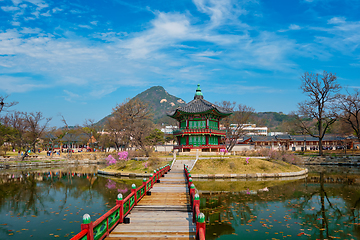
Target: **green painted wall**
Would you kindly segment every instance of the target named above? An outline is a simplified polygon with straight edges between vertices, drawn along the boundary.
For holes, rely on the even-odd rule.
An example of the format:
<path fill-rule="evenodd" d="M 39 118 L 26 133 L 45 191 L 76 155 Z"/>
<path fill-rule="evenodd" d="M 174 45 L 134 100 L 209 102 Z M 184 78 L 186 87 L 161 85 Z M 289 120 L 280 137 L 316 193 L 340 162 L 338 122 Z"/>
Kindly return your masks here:
<path fill-rule="evenodd" d="M 182 145 L 186 145 L 186 137 L 181 137 L 180 140 L 180 144 Z"/>

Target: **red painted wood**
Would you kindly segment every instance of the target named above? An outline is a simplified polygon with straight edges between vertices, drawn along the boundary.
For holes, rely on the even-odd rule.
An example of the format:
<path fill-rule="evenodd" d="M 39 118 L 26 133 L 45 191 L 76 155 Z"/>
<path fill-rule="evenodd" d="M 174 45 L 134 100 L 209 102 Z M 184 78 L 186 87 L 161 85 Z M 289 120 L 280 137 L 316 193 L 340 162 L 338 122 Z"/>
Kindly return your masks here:
<path fill-rule="evenodd" d="M 95 227 L 108 217 L 118 209 L 120 207 L 117 205 L 115 206 L 99 218 L 95 221 L 93 222 L 93 226 Z"/>
<path fill-rule="evenodd" d="M 71 238 L 71 240 L 79 240 L 86 235 L 87 235 L 88 231 L 88 229 L 85 229 L 83 230 Z"/>
<path fill-rule="evenodd" d="M 200 228 L 198 234 L 198 239 L 201 240 L 205 240 L 205 226 L 204 228 Z"/>
<path fill-rule="evenodd" d="M 93 239 L 93 222 L 88 223 L 90 224 L 81 224 L 81 230 L 88 230 L 87 233 L 87 239 Z"/>

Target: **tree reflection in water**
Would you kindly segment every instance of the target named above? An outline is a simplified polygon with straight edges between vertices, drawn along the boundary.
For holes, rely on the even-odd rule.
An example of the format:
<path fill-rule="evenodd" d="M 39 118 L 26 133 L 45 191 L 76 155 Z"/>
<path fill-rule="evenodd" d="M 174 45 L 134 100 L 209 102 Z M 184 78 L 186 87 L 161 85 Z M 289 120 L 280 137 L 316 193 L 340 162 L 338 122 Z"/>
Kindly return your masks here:
<path fill-rule="evenodd" d="M 83 214 L 89 213 L 94 221 L 95 220 L 115 205 L 117 193 L 121 192 L 126 196 L 130 191 L 132 183 L 141 184 L 142 180 L 132 180 L 110 179 L 96 176 L 95 171 L 74 171 L 71 169 L 64 169 L 60 171 L 18 172 L 14 174 L 0 174 L 0 239 L 7 239 L 9 234 L 15 239 L 23 239 L 32 236 L 36 239 L 44 239 L 48 238 L 50 234 L 69 238 L 74 234 L 80 230 L 80 223 Z M 106 188 L 109 181 L 114 188 Z"/>
<path fill-rule="evenodd" d="M 268 188 L 270 192 L 245 190 L 241 192 L 212 194 L 208 193 L 201 194 L 201 211 L 205 214 L 207 222 L 206 239 L 236 239 L 234 235 L 239 235 L 243 239 L 264 239 L 294 237 L 301 239 L 329 239 L 333 238 L 346 239 L 360 238 L 359 223 L 360 186 L 355 182 L 357 176 L 342 176 L 342 181 L 329 181 L 329 177 L 322 171 L 315 180 L 310 178 L 289 183 L 275 185 Z M 209 181 L 209 185 L 214 184 Z"/>

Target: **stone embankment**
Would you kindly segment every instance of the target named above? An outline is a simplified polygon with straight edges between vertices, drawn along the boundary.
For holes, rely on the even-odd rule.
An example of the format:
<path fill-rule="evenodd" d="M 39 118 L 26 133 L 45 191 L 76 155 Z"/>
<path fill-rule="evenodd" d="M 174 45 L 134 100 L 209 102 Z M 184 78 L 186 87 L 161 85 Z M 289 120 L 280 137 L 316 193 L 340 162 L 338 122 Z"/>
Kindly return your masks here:
<path fill-rule="evenodd" d="M 311 157 L 307 156 L 303 156 L 303 161 L 305 165 L 330 165 L 349 166 L 360 166 L 360 156 L 313 156 Z"/>
<path fill-rule="evenodd" d="M 78 160 L 69 159 L 51 158 L 37 158 L 36 160 L 34 159 L 27 159 L 24 161 L 19 160 L 21 159 L 12 160 L 14 159 L 0 159 L 0 169 L 3 168 L 3 169 L 16 168 L 20 167 L 23 168 L 44 167 L 56 165 L 56 166 L 61 165 L 67 165 L 88 164 L 104 164 L 106 160 L 92 160 L 88 159 Z"/>
<path fill-rule="evenodd" d="M 234 178 L 242 179 L 247 178 L 274 178 L 293 177 L 305 175 L 308 173 L 308 169 L 303 169 L 303 170 L 297 172 L 293 172 L 273 173 L 263 173 L 243 174 L 191 174 L 192 179 L 193 178 L 207 178 L 211 179 Z"/>

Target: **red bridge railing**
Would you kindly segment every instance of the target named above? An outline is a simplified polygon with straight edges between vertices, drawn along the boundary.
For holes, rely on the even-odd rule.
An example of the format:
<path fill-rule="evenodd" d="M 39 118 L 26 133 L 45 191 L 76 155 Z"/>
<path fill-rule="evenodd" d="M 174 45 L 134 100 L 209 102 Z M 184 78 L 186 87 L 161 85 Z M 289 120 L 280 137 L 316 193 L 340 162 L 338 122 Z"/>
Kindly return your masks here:
<path fill-rule="evenodd" d="M 117 224 L 123 223 L 125 218 L 132 208 L 137 205 L 137 204 L 162 176 L 170 170 L 170 165 L 168 164 L 156 170 L 154 170 L 154 174 L 150 174 L 150 178 L 148 180 L 144 179 L 142 185 L 136 188 L 135 184 L 132 184 L 132 189 L 130 194 L 124 199 L 121 193 L 117 196 L 116 204 L 113 208 L 96 220 L 97 221 L 92 222 L 89 214 L 84 214 L 83 218 L 83 222 L 81 225 L 81 231 L 73 237 L 72 236 L 71 240 L 99 240 L 103 239 L 108 236 L 110 232 L 114 229 Z"/>
<path fill-rule="evenodd" d="M 200 200 L 199 195 L 195 193 L 195 186 L 192 181 L 191 174 L 189 170 L 187 165 L 184 164 L 184 168 L 185 174 L 187 181 L 192 206 L 193 214 L 193 223 L 196 223 L 196 239 L 199 240 L 205 240 L 205 233 L 206 227 L 205 220 L 205 216 L 204 214 L 200 212 Z"/>

